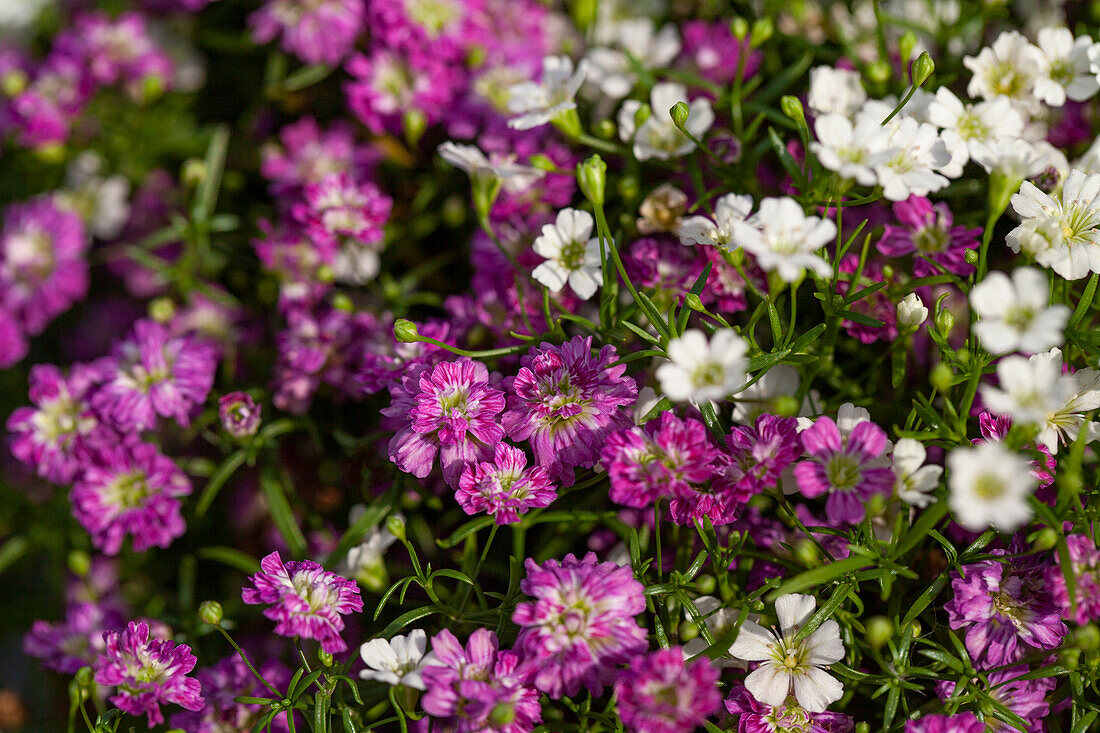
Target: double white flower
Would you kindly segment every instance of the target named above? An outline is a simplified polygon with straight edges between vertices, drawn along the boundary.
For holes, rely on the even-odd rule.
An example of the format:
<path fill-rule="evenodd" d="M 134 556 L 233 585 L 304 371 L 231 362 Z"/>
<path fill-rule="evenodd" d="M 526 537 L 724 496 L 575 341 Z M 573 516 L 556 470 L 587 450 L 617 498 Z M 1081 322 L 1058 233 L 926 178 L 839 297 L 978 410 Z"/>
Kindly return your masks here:
<path fill-rule="evenodd" d="M 843 685 L 821 667 L 840 661 L 845 653 L 837 622 L 831 618 L 798 642 L 794 639 L 798 631 L 812 616 L 817 602 L 811 595 L 789 594 L 778 598 L 774 606 L 781 627 L 778 634 L 750 621 L 744 621 L 729 655 L 747 662 L 758 662 L 759 666 L 745 678 L 745 686 L 759 702 L 774 706 L 782 705 L 792 692 L 800 706 L 810 712 L 821 712 L 843 695 Z"/>
<path fill-rule="evenodd" d="M 1006 242 L 1016 254 L 1022 250 L 1032 255 L 1039 264 L 1049 267 L 1061 276 L 1071 280 L 1081 279 L 1091 272 L 1100 272 L 1100 174 L 1087 174 L 1074 168 L 1065 179 L 1061 192 L 1052 196 L 1042 191 L 1029 181 L 1023 182 L 1018 193 L 1011 197 L 1012 207 L 1025 221 L 1007 234 Z"/>
<path fill-rule="evenodd" d="M 546 124 L 559 114 L 576 108 L 575 97 L 586 75 L 588 64 L 587 60 L 582 60 L 575 69 L 572 60 L 566 56 L 548 56 L 544 58 L 541 82 L 527 81 L 514 85 L 509 90 L 508 110 L 517 116 L 507 123 L 514 129 L 526 130 Z"/>
<path fill-rule="evenodd" d="M 723 329 L 716 331 L 709 341 L 704 333 L 697 329 L 689 329 L 680 336 L 670 341 L 667 350 L 669 360 L 655 371 L 663 393 L 672 401 L 690 401 L 697 404 L 703 401 L 724 399 L 745 381 L 747 342 L 731 329 Z"/>
<path fill-rule="evenodd" d="M 971 307 L 978 316 L 975 332 L 985 350 L 995 354 L 1019 351 L 1031 354 L 1045 351 L 1062 344 L 1063 332 L 1070 314 L 1069 308 L 1063 304 L 1047 305 L 1049 287 L 1047 276 L 1039 270 L 1029 267 L 1022 267 L 1015 270 L 1010 277 L 1002 272 L 991 272 L 971 290 L 969 297 Z"/>
<path fill-rule="evenodd" d="M 640 126 L 636 126 L 636 117 L 643 104 L 636 100 L 627 100 L 622 104 L 618 117 L 619 135 L 624 142 L 633 143 L 633 155 L 640 161 L 651 159 L 667 160 L 684 156 L 695 149 L 696 143 L 677 128 L 670 113 L 671 108 L 680 102 L 687 102 L 687 89 L 682 83 L 662 82 L 653 86 L 650 99 L 651 114 Z M 684 128 L 696 139 L 701 139 L 714 123 L 715 116 L 709 100 L 702 96 L 688 102 L 689 112 Z"/>

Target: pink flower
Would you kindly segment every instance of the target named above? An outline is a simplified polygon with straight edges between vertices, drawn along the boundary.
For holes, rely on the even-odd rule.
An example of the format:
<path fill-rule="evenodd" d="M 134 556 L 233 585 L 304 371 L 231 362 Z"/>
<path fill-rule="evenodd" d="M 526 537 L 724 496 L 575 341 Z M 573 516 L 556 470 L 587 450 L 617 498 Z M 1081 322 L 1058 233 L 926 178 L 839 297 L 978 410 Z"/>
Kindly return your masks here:
<path fill-rule="evenodd" d="M 632 569 L 609 562 L 597 563 L 595 553 L 588 553 L 581 561 L 570 553 L 561 562 L 551 559 L 539 566 L 530 558 L 525 561 L 527 576 L 520 584 L 521 590 L 535 600 L 518 604 L 513 614 L 512 621 L 522 627 L 515 646 L 522 656 L 535 686 L 555 699 L 576 695 L 582 684 L 594 695 L 600 695 L 605 685 L 616 679 L 618 666 L 646 649 L 646 632 L 633 618 L 645 610 L 644 588 L 633 576 Z"/>
<path fill-rule="evenodd" d="M 103 423 L 89 405 L 87 398 L 99 374 L 93 368 L 80 364 L 74 365 L 67 379 L 55 365 L 42 364 L 33 366 L 30 375 L 30 398 L 36 407 L 23 407 L 14 411 L 7 422 L 7 428 L 13 435 L 11 449 L 16 458 L 35 469 L 39 475 L 60 484 L 70 484 L 91 460 L 95 451 L 117 441 L 117 434 Z"/>
<path fill-rule="evenodd" d="M 902 226 L 888 224 L 878 245 L 879 252 L 889 257 L 901 257 L 915 252 L 918 256 L 913 266 L 914 274 L 918 277 L 940 274 L 940 270 L 930 262 L 937 263 L 950 272 L 964 277 L 973 272 L 974 267 L 965 261 L 965 249 L 978 249 L 978 236 L 982 229 L 971 229 L 961 226 L 954 226 L 952 213 L 946 203 L 932 204 L 928 199 L 920 196 L 911 196 L 907 199 L 893 204 L 893 211 Z"/>
<path fill-rule="evenodd" d="M 954 715 L 927 715 L 915 720 L 906 721 L 905 733 L 985 733 L 986 729 L 985 723 L 977 718 L 973 713 L 965 712 Z"/>
<path fill-rule="evenodd" d="M 438 452 L 444 478 L 449 486 L 457 486 L 460 474 L 465 464 L 472 461 L 487 460 L 493 455 L 493 448 L 503 437 L 503 431 L 498 423 L 498 415 L 505 408 L 504 394 L 489 384 L 489 372 L 483 363 L 464 358 L 453 362 L 443 362 L 432 367 L 420 366 L 411 368 L 404 376 L 400 390 L 391 390 L 396 396 L 390 407 L 382 411 L 384 415 L 405 419 L 409 422 L 389 442 L 389 458 L 402 470 L 423 479 L 429 474 Z"/>
<path fill-rule="evenodd" d="M 838 733 L 851 733 L 854 729 L 854 721 L 850 716 L 840 713 L 827 712 L 811 713 L 800 707 L 793 697 L 780 705 L 774 706 L 757 701 L 743 684 L 737 683 L 731 690 L 725 701 L 725 706 L 728 712 L 735 717 L 737 733 Z"/>
<path fill-rule="evenodd" d="M 122 432 L 152 429 L 158 416 L 174 418 L 181 426 L 189 426 L 192 413 L 204 402 L 212 386 L 217 365 L 216 351 L 210 343 L 193 336 L 170 336 L 162 324 L 149 320 L 139 320 L 134 327 L 133 338 L 117 346 L 113 357 L 102 363 L 108 373 L 105 382 L 92 398 L 92 406 Z"/>
<path fill-rule="evenodd" d="M 824 415 L 800 435 L 808 457 L 795 465 L 794 474 L 801 492 L 808 498 L 814 498 L 827 493 L 826 514 L 830 523 L 857 523 L 864 518 L 864 503 L 875 494 L 890 495 L 895 477 L 890 468 L 882 465 L 887 442 L 885 432 L 873 422 L 863 421 L 856 424 L 845 440 L 833 419 Z"/>
<path fill-rule="evenodd" d="M 261 559 L 261 571 L 250 578 L 255 588 L 242 588 L 242 600 L 248 604 L 269 604 L 263 615 L 276 623 L 275 633 L 287 637 L 300 637 L 319 641 L 323 651 L 333 654 L 345 651 L 348 647 L 340 635 L 345 625 L 342 615 L 364 610 L 357 583 L 327 571 L 319 564 L 311 561 L 283 562 L 277 551 Z"/>
<path fill-rule="evenodd" d="M 755 427 L 735 426 L 726 439 L 729 460 L 723 466 L 717 482 L 722 485 L 723 491 L 734 494 L 738 502 L 743 503 L 754 495 L 777 486 L 784 470 L 803 453 L 802 441 L 798 432 L 796 419 L 762 414 L 756 419 Z"/>
<path fill-rule="evenodd" d="M 144 622 L 130 622 L 123 632 L 104 632 L 105 649 L 94 665 L 96 684 L 117 688 L 116 694 L 109 699 L 121 710 L 134 715 L 147 714 L 149 729 L 165 721 L 160 709 L 160 704 L 173 703 L 193 711 L 201 710 L 204 704 L 199 681 L 186 675 L 195 667 L 196 659 L 188 645 L 177 645 L 166 639 L 150 639 L 149 626 Z"/>
<path fill-rule="evenodd" d="M 479 628 L 472 633 L 464 649 L 451 632 L 444 629 L 432 639 L 431 646 L 436 659 L 421 671 L 426 690 L 421 703 L 424 710 L 432 719 L 432 730 L 448 733 L 529 733 L 541 720 L 541 711 L 537 692 L 526 684 L 519 670 L 520 656 L 511 651 L 500 650 L 497 636 L 489 629 Z"/>
<path fill-rule="evenodd" d="M 73 487 L 71 498 L 73 514 L 91 535 L 93 545 L 109 555 L 118 554 L 127 535 L 131 537 L 134 552 L 142 552 L 154 546 L 167 547 L 185 531 L 179 498 L 190 494 L 192 490 L 190 481 L 171 459 L 161 454 L 156 446 L 146 443 L 121 443 L 99 450 Z"/>
<path fill-rule="evenodd" d="M 1076 584 L 1075 598 L 1069 598 L 1064 572 L 1061 567 L 1056 565 L 1048 567 L 1046 571 L 1047 583 L 1063 613 L 1063 617 L 1080 625 L 1084 625 L 1091 621 L 1100 620 L 1100 550 L 1089 536 L 1082 534 L 1073 534 L 1066 537 L 1070 560 Z"/>
<path fill-rule="evenodd" d="M 383 228 L 389 216 L 393 201 L 370 182 L 357 183 L 347 172 L 328 174 L 319 181 L 307 184 L 305 188 L 305 202 L 299 202 L 292 207 L 292 216 L 302 225 L 313 240 L 326 248 L 338 248 L 346 238 L 365 245 L 380 245 L 383 239 Z"/>
<path fill-rule="evenodd" d="M 94 663 L 98 655 L 104 651 L 103 633 L 107 630 L 114 630 L 123 627 L 124 619 L 119 610 L 104 602 L 78 602 L 67 605 L 64 622 L 52 623 L 41 620 L 35 621 L 30 631 L 23 638 L 23 649 L 26 654 L 42 659 L 47 668 L 66 674 L 74 674 L 83 667 Z"/>
<path fill-rule="evenodd" d="M 625 408 L 633 404 L 638 393 L 633 379 L 625 375 L 626 365 L 611 366 L 619 357 L 614 347 L 605 345 L 596 356 L 592 355 L 592 338 L 578 336 L 560 346 L 544 343 L 521 360 L 521 368 L 515 377 L 504 381 L 509 393 L 507 412 L 502 417 L 503 427 L 509 437 L 516 441 L 529 440 L 537 462 L 548 469 L 551 477 L 568 487 L 574 480 L 573 467 L 592 467 L 598 459 L 601 447 L 609 434 L 632 423 Z"/>
<path fill-rule="evenodd" d="M 6 310 L 26 334 L 35 335 L 41 332 L 51 320 L 85 295 L 88 287 L 88 267 L 83 255 L 89 244 L 81 218 L 75 212 L 58 207 L 53 197 L 43 197 L 25 203 L 9 206 L 4 213 L 4 225 L 0 237 L 0 309 Z"/>
<path fill-rule="evenodd" d="M 237 391 L 222 396 L 219 400 L 219 415 L 223 428 L 230 434 L 237 438 L 245 438 L 256 434 L 260 424 L 262 406 L 256 404 L 252 397 L 244 392 Z"/>
<path fill-rule="evenodd" d="M 523 451 L 504 443 L 497 443 L 493 462 L 468 462 L 460 477 L 455 499 L 469 516 L 481 512 L 492 515 L 498 525 L 519 522 L 519 515 L 531 508 L 549 506 L 557 496 L 545 469 L 540 466 L 527 468 L 527 458 Z"/>
<path fill-rule="evenodd" d="M 629 668 L 615 680 L 615 692 L 619 714 L 628 731 L 635 733 L 682 733 L 694 730 L 721 708 L 722 698 L 718 688 L 719 670 L 705 657 L 686 663 L 682 649 L 674 647 L 652 652 L 634 659 Z"/>
<path fill-rule="evenodd" d="M 365 9 L 362 0 L 267 0 L 264 6 L 250 15 L 248 21 L 253 30 L 253 37 L 257 43 L 267 43 L 282 34 L 282 49 L 297 56 L 307 64 L 338 64 L 353 47 L 361 29 Z"/>

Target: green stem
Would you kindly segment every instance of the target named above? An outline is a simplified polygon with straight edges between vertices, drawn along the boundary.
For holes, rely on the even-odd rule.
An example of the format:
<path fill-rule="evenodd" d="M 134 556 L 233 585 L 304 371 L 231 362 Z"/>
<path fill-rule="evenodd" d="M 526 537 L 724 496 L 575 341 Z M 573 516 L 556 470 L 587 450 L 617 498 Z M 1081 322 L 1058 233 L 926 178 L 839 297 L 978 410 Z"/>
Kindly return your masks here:
<path fill-rule="evenodd" d="M 475 585 L 483 565 L 486 559 L 498 529 L 499 525 L 493 524 L 479 559 L 474 569 L 471 580 Z M 473 585 L 465 585 L 463 591 L 463 595 L 459 605 L 458 616 L 462 614 L 468 602 Z"/>
<path fill-rule="evenodd" d="M 259 673 L 239 646 L 219 623 L 215 627 L 236 651 L 253 675 L 270 691 L 279 698 L 283 698 L 282 693 L 273 686 Z"/>

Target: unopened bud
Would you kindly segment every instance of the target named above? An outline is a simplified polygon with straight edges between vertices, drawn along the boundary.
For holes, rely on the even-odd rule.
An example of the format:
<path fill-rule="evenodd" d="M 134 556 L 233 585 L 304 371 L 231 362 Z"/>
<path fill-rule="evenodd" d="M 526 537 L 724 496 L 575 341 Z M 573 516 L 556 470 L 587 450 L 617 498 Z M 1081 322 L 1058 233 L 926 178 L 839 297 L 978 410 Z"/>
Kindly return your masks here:
<path fill-rule="evenodd" d="M 669 113 L 675 125 L 679 128 L 683 128 L 686 124 L 690 111 L 688 106 L 684 101 L 679 101 L 669 109 Z"/>
<path fill-rule="evenodd" d="M 695 580 L 695 587 L 701 594 L 708 595 L 713 593 L 717 587 L 716 579 L 713 575 L 705 574 L 701 574 Z"/>
<path fill-rule="evenodd" d="M 798 415 L 801 405 L 795 396 L 787 394 L 776 396 L 772 401 L 772 410 L 775 415 L 783 417 L 793 417 Z"/>
<path fill-rule="evenodd" d="M 953 315 L 949 309 L 945 308 L 941 308 L 935 318 L 935 324 L 937 329 L 945 339 L 949 336 L 955 324 L 955 320 Z"/>
<path fill-rule="evenodd" d="M 1033 548 L 1040 551 L 1044 551 L 1052 549 L 1056 546 L 1059 536 L 1057 532 L 1048 527 L 1040 530 L 1034 534 L 1032 541 Z"/>
<path fill-rule="evenodd" d="M 160 323 L 167 323 L 176 315 L 176 309 L 175 305 L 170 298 L 164 297 L 153 300 L 149 305 L 149 317 Z"/>
<path fill-rule="evenodd" d="M 780 106 L 783 113 L 801 126 L 805 125 L 806 121 L 804 109 L 802 103 L 797 97 L 790 95 L 784 95 L 780 101 Z"/>
<path fill-rule="evenodd" d="M 397 340 L 403 343 L 415 343 L 419 341 L 419 335 L 418 328 L 416 324 L 406 319 L 398 319 L 394 325 L 394 333 Z"/>
<path fill-rule="evenodd" d="M 899 51 L 900 57 L 903 63 L 908 62 L 918 42 L 917 35 L 908 29 L 899 39 Z"/>
<path fill-rule="evenodd" d="M 973 249 L 967 248 L 964 252 L 964 260 L 967 264 L 976 265 L 979 259 L 979 255 L 978 251 Z"/>
<path fill-rule="evenodd" d="M 538 153 L 529 157 L 528 164 L 537 169 L 552 172 L 559 171 L 560 169 L 549 157 L 542 153 Z"/>
<path fill-rule="evenodd" d="M 699 628 L 697 624 L 691 621 L 683 621 L 678 628 L 680 642 L 686 642 L 696 638 L 699 636 Z"/>
<path fill-rule="evenodd" d="M 636 129 L 641 127 L 649 118 L 652 114 L 652 108 L 647 104 L 643 104 L 634 112 L 634 125 Z"/>
<path fill-rule="evenodd" d="M 1089 623 L 1077 629 L 1074 635 L 1074 643 L 1081 651 L 1092 652 L 1097 651 L 1100 647 L 1100 631 L 1095 624 Z"/>
<path fill-rule="evenodd" d="M 751 32 L 751 39 L 750 43 L 753 48 L 760 47 L 770 39 L 774 34 L 775 28 L 774 23 L 769 16 L 764 16 L 755 21 L 752 25 Z"/>
<path fill-rule="evenodd" d="M 405 134 L 405 138 L 410 147 L 416 147 L 427 128 L 428 122 L 426 115 L 420 110 L 414 108 L 406 111 L 403 117 L 403 129 Z"/>
<path fill-rule="evenodd" d="M 895 629 L 892 620 L 880 615 L 873 617 L 866 622 L 865 629 L 865 638 L 870 646 L 874 649 L 879 649 L 884 645 L 893 637 Z"/>
<path fill-rule="evenodd" d="M 220 603 L 216 601 L 204 601 L 199 608 L 199 617 L 205 623 L 212 626 L 216 626 L 220 624 L 223 618 L 223 609 Z"/>
<path fill-rule="evenodd" d="M 886 82 L 890 79 L 892 71 L 889 64 L 882 61 L 873 61 L 867 65 L 866 70 L 867 78 L 871 81 L 875 83 L 881 84 Z"/>
<path fill-rule="evenodd" d="M 750 31 L 750 27 L 748 21 L 744 18 L 740 16 L 736 16 L 730 23 L 730 30 L 735 39 L 742 42 L 747 37 Z"/>
<path fill-rule="evenodd" d="M 402 542 L 406 539 L 406 524 L 404 518 L 398 514 L 389 516 L 386 522 L 386 528 L 388 532 Z"/>
<path fill-rule="evenodd" d="M 517 715 L 514 702 L 503 702 L 495 705 L 489 715 L 489 722 L 497 729 L 502 729 L 510 726 L 515 722 Z"/>
<path fill-rule="evenodd" d="M 225 395 L 219 399 L 219 415 L 223 428 L 231 435 L 237 438 L 245 438 L 256 434 L 260 426 L 262 406 L 256 404 L 252 397 L 248 394 L 240 391 L 236 391 Z"/>
<path fill-rule="evenodd" d="M 935 63 L 926 51 L 921 53 L 912 66 L 912 78 L 914 86 L 919 87 L 931 76 L 935 69 Z"/>
<path fill-rule="evenodd" d="M 29 81 L 28 75 L 20 69 L 16 69 L 8 72 L 0 82 L 0 89 L 7 97 L 13 97 L 24 91 Z"/>
<path fill-rule="evenodd" d="M 89 688 L 94 685 L 94 672 L 91 666 L 84 666 L 79 669 L 75 675 L 75 680 L 80 687 Z"/>
<path fill-rule="evenodd" d="M 321 649 L 318 653 L 318 658 L 321 662 L 323 666 L 328 667 L 332 667 L 335 661 L 332 654 Z"/>
<path fill-rule="evenodd" d="M 809 566 L 816 565 L 819 559 L 818 551 L 813 542 L 808 539 L 803 539 L 794 544 L 794 555 L 796 559 L 804 565 Z"/>
<path fill-rule="evenodd" d="M 616 131 L 616 125 L 609 119 L 605 119 L 600 121 L 594 126 L 593 130 L 596 136 L 602 139 L 608 140 L 614 138 Z"/>
<path fill-rule="evenodd" d="M 706 309 L 703 304 L 699 296 L 694 293 L 689 293 L 684 297 L 684 302 L 687 307 L 696 312 L 705 313 Z"/>
<path fill-rule="evenodd" d="M 598 155 L 594 155 L 577 165 L 577 178 L 582 192 L 594 206 L 602 206 L 605 200 L 606 178 L 607 165 Z"/>
<path fill-rule="evenodd" d="M 196 187 L 207 177 L 207 166 L 203 160 L 192 158 L 185 161 L 182 166 L 180 176 L 183 183 L 187 186 Z"/>
<path fill-rule="evenodd" d="M 930 375 L 930 382 L 938 391 L 943 392 L 947 391 L 952 385 L 955 376 L 953 371 L 950 366 L 941 362 L 932 369 Z"/>

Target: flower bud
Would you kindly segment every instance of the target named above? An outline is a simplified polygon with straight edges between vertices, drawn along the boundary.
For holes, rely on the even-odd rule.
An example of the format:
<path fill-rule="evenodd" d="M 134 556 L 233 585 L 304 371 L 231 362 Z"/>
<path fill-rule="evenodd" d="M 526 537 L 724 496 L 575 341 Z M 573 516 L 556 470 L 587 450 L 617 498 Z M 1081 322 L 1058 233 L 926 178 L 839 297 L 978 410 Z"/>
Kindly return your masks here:
<path fill-rule="evenodd" d="M 207 177 L 207 166 L 202 159 L 192 158 L 185 161 L 182 166 L 180 177 L 183 183 L 187 186 L 197 186 Z"/>
<path fill-rule="evenodd" d="M 1100 649 L 1100 631 L 1095 624 L 1089 623 L 1077 629 L 1074 634 L 1074 642 L 1078 649 L 1087 652 L 1093 652 Z"/>
<path fill-rule="evenodd" d="M 899 325 L 906 329 L 915 330 L 927 319 L 929 312 L 918 295 L 915 293 L 911 293 L 898 303 L 897 308 L 897 317 Z"/>
<path fill-rule="evenodd" d="M 41 161 L 48 164 L 57 164 L 64 160 L 66 153 L 66 147 L 61 143 L 49 143 L 34 150 L 34 155 Z"/>
<path fill-rule="evenodd" d="M 683 643 L 699 637 L 699 628 L 697 624 L 689 620 L 686 620 L 680 624 L 678 630 L 681 644 Z"/>
<path fill-rule="evenodd" d="M 744 18 L 739 16 L 733 18 L 730 24 L 730 32 L 739 42 L 744 40 L 748 35 L 750 30 L 748 21 Z"/>
<path fill-rule="evenodd" d="M 769 16 L 763 16 L 755 21 L 752 25 L 750 45 L 754 48 L 760 47 L 770 39 L 774 34 L 775 28 L 774 23 Z"/>
<path fill-rule="evenodd" d="M 84 666 L 79 669 L 75 675 L 75 680 L 80 687 L 87 688 L 91 688 L 94 684 L 94 672 L 91 666 Z"/>
<path fill-rule="evenodd" d="M 937 329 L 945 339 L 950 335 L 955 323 L 954 317 L 950 310 L 946 308 L 941 308 L 935 318 L 935 324 Z"/>
<path fill-rule="evenodd" d="M 616 133 L 616 125 L 611 119 L 605 119 L 600 121 L 594 126 L 593 130 L 596 136 L 602 139 L 613 139 Z"/>
<path fill-rule="evenodd" d="M 596 206 L 602 206 L 605 200 L 606 178 L 607 165 L 598 155 L 594 155 L 577 165 L 577 179 L 583 194 Z"/>
<path fill-rule="evenodd" d="M 556 172 L 561 170 L 549 157 L 542 153 L 538 153 L 529 157 L 528 162 L 534 168 L 550 172 Z"/>
<path fill-rule="evenodd" d="M 794 545 L 794 557 L 805 566 L 812 566 L 817 564 L 819 560 L 818 550 L 811 540 L 803 538 Z"/>
<path fill-rule="evenodd" d="M 324 667 L 332 667 L 335 661 L 332 654 L 321 649 L 318 653 L 318 658 Z"/>
<path fill-rule="evenodd" d="M 223 428 L 231 435 L 237 438 L 243 438 L 255 435 L 260 425 L 262 407 L 256 404 L 251 396 L 244 392 L 236 391 L 219 398 L 219 415 Z"/>
<path fill-rule="evenodd" d="M 164 297 L 153 300 L 149 305 L 148 310 L 150 318 L 162 324 L 167 323 L 175 316 L 176 312 L 175 305 L 170 298 Z"/>
<path fill-rule="evenodd" d="M 947 391 L 952 385 L 954 378 L 954 371 L 946 364 L 941 362 L 932 369 L 930 375 L 930 382 L 935 388 L 941 392 Z"/>
<path fill-rule="evenodd" d="M 875 83 L 880 84 L 887 82 L 890 78 L 891 74 L 891 68 L 889 64 L 881 61 L 875 61 L 868 64 L 866 73 L 869 80 Z"/>
<path fill-rule="evenodd" d="M 636 111 L 634 115 L 634 121 L 635 129 L 640 128 L 649 118 L 652 114 L 652 110 L 648 104 L 642 104 Z"/>
<path fill-rule="evenodd" d="M 966 248 L 964 252 L 964 259 L 967 264 L 976 265 L 979 259 L 979 255 L 978 251 L 970 248 Z"/>
<path fill-rule="evenodd" d="M 1035 550 L 1044 551 L 1052 549 L 1056 546 L 1059 536 L 1056 531 L 1048 527 L 1038 530 L 1032 537 L 1031 544 Z"/>
<path fill-rule="evenodd" d="M 87 575 L 90 570 L 91 564 L 91 558 L 86 552 L 79 550 L 73 550 L 68 554 L 67 563 L 70 571 L 75 575 L 79 577 L 83 577 Z"/>
<path fill-rule="evenodd" d="M 684 302 L 687 307 L 696 312 L 705 313 L 706 309 L 703 304 L 699 296 L 694 293 L 689 293 L 684 297 Z"/>
<path fill-rule="evenodd" d="M 684 128 L 688 119 L 690 111 L 688 106 L 685 102 L 681 101 L 672 106 L 669 111 L 671 117 L 675 125 L 679 128 Z"/>
<path fill-rule="evenodd" d="M 773 399 L 771 409 L 775 415 L 783 417 L 793 417 L 798 415 L 801 405 L 795 396 L 787 394 L 777 396 Z"/>
<path fill-rule="evenodd" d="M 503 702 L 495 705 L 489 715 L 489 722 L 497 729 L 502 729 L 511 725 L 515 721 L 517 716 L 514 702 Z"/>
<path fill-rule="evenodd" d="M 881 515 L 885 510 L 889 499 L 881 494 L 873 494 L 866 502 L 865 507 L 866 515 L 870 517 L 875 517 Z"/>
<path fill-rule="evenodd" d="M 622 175 L 618 180 L 617 188 L 621 197 L 628 200 L 637 197 L 639 190 L 638 180 L 635 176 L 629 175 Z"/>
<path fill-rule="evenodd" d="M 695 580 L 695 587 L 701 594 L 708 595 L 713 594 L 717 586 L 716 579 L 713 575 L 705 574 L 701 574 Z"/>
<path fill-rule="evenodd" d="M 23 71 L 19 69 L 15 69 L 6 73 L 0 82 L 0 90 L 5 95 L 9 97 L 13 97 L 24 91 L 29 81 L 28 75 Z"/>
<path fill-rule="evenodd" d="M 223 618 L 223 609 L 220 603 L 216 601 L 204 601 L 199 608 L 199 618 L 205 623 L 212 626 L 216 626 L 220 624 Z"/>
<path fill-rule="evenodd" d="M 400 541 L 404 542 L 406 538 L 406 524 L 404 518 L 398 514 L 392 514 L 386 521 L 386 530 Z"/>
<path fill-rule="evenodd" d="M 895 629 L 892 620 L 880 615 L 871 618 L 866 622 L 865 629 L 865 638 L 870 646 L 874 649 L 879 649 L 884 645 L 893 637 Z"/>
<path fill-rule="evenodd" d="M 405 138 L 410 147 L 416 147 L 427 128 L 428 124 L 426 115 L 420 110 L 414 108 L 406 111 L 403 117 L 403 129 L 405 134 Z"/>
<path fill-rule="evenodd" d="M 397 340 L 403 343 L 417 343 L 420 339 L 418 329 L 416 324 L 406 319 L 398 319 L 394 325 L 394 333 Z"/>
<path fill-rule="evenodd" d="M 784 95 L 780 101 L 780 106 L 783 113 L 801 126 L 805 125 L 806 121 L 804 109 L 802 103 L 797 97 L 790 95 Z"/>
<path fill-rule="evenodd" d="M 918 43 L 918 39 L 915 33 L 908 29 L 899 39 L 899 51 L 900 57 L 903 63 L 908 62 Z"/>
<path fill-rule="evenodd" d="M 935 66 L 934 62 L 928 53 L 924 50 L 912 65 L 912 78 L 914 86 L 919 87 L 927 80 L 935 70 Z"/>

